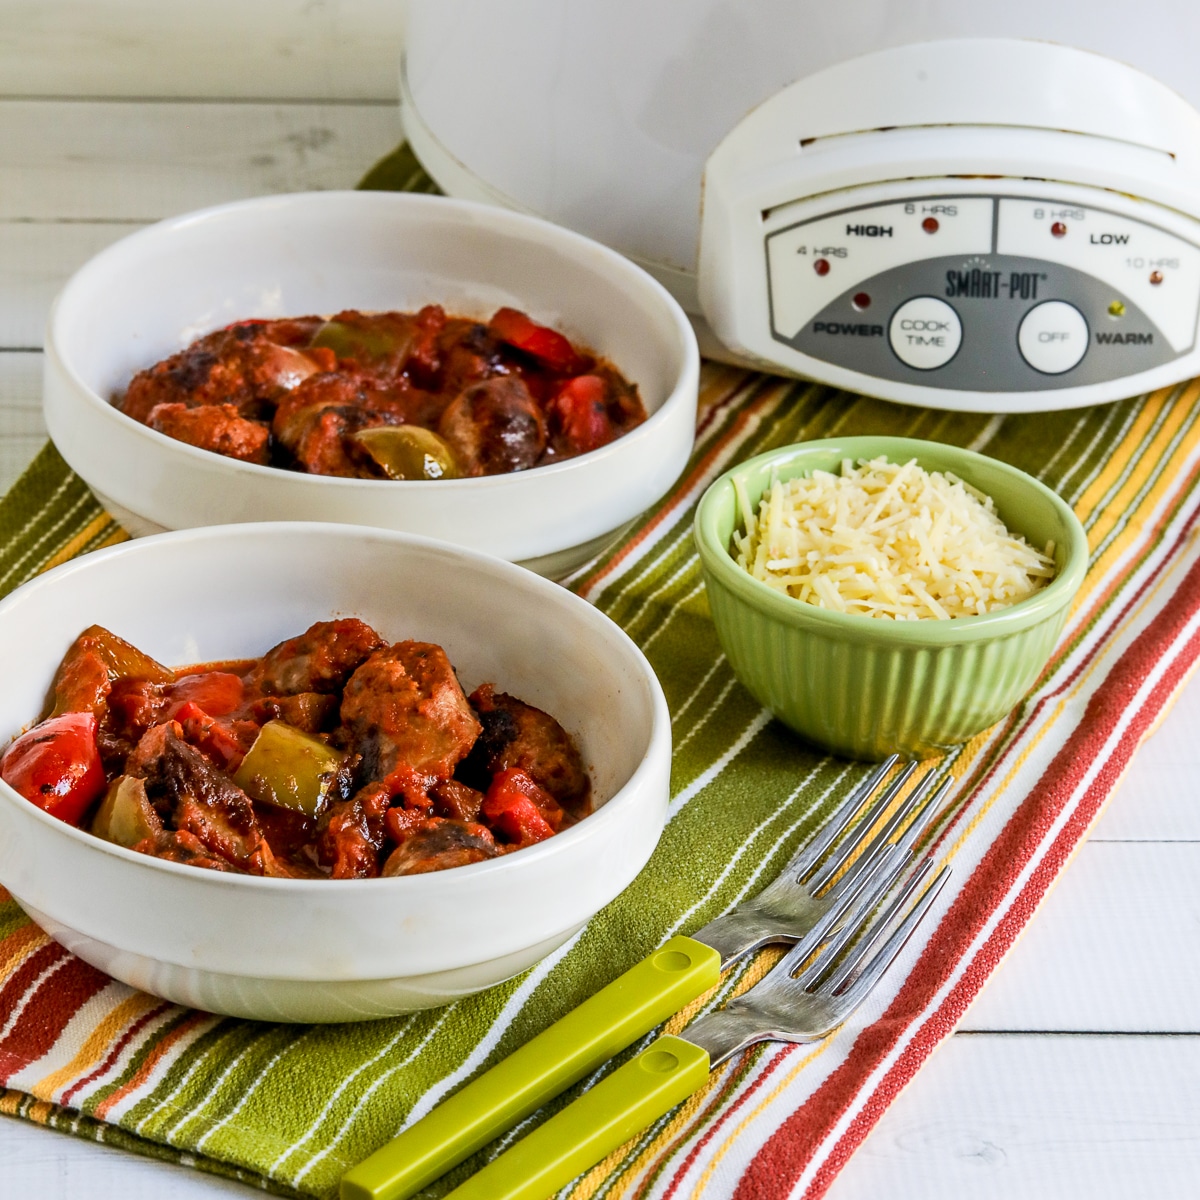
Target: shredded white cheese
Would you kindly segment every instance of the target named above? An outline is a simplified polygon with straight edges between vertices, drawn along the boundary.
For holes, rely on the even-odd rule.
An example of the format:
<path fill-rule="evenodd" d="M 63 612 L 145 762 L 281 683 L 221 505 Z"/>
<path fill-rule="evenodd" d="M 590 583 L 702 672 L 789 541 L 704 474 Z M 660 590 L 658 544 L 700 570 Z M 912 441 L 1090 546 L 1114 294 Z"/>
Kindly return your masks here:
<path fill-rule="evenodd" d="M 1055 575 L 1052 542 L 1041 553 L 1004 526 L 991 499 L 952 474 L 926 471 L 913 460 L 900 466 L 881 458 L 842 462 L 840 476 L 821 471 L 787 481 L 773 480 L 755 514 L 741 485 L 735 481 L 745 531 L 734 532 L 732 551 L 738 564 L 756 578 L 798 600 L 837 611 L 893 620 L 942 619 L 982 614 L 1012 605 L 1032 594 Z"/>

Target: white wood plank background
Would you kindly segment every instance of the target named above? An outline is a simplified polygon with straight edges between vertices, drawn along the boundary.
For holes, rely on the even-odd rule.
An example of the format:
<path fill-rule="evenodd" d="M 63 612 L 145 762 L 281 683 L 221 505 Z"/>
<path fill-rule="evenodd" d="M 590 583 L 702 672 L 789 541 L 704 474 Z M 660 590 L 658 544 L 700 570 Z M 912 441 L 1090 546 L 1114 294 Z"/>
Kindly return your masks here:
<path fill-rule="evenodd" d="M 978 1200 L 1062 1200 L 1071 1196 L 1099 1200 L 1194 1200 L 1200 1189 L 1200 1048 L 1193 1037 L 1053 1037 L 958 1035 L 942 1048 L 910 1089 L 888 1111 L 829 1191 L 829 1200 L 928 1200 L 938 1197 Z"/>
<path fill-rule="evenodd" d="M 46 434 L 41 412 L 41 354 L 29 352 L 0 352 L 0 494 L 6 491 L 45 442 Z"/>
<path fill-rule="evenodd" d="M 898 1100 L 832 1187 L 830 1200 L 977 1200 L 1174 1198 L 1200 1195 L 1200 743 L 1200 687 L 1194 684 L 1135 762 L 1110 809 L 962 1026 Z M 350 186 L 399 136 L 393 99 L 402 20 L 400 0 L 209 0 L 191 6 L 169 0 L 0 0 L 0 491 L 6 489 L 43 441 L 39 408 L 42 332 L 49 303 L 69 274 L 101 248 L 148 221 L 204 205 L 267 192 Z M 188 1200 L 250 1194 L 252 1190 L 11 1121 L 0 1121 L 0 1200 L 147 1200 L 167 1195 Z"/>
<path fill-rule="evenodd" d="M 0 100 L 0 151 L 5 183 L 0 190 L 0 221 L 145 221 L 221 202 L 274 192 L 352 187 L 364 169 L 394 146 L 401 135 L 396 105 L 264 104 L 205 102 L 105 102 Z"/>
<path fill-rule="evenodd" d="M 404 0 L 143 0 L 4 0 L 0 7 L 0 94 L 12 96 L 187 97 L 393 101 L 396 92 Z"/>

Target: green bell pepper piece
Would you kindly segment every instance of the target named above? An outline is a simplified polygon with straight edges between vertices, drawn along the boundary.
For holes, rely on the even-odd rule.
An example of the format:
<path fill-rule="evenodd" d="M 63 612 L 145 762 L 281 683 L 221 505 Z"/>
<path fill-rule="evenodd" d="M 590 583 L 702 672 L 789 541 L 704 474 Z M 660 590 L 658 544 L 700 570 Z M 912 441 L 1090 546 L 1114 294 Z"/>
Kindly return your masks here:
<path fill-rule="evenodd" d="M 252 799 L 301 812 L 315 819 L 323 809 L 335 784 L 344 756 L 322 741 L 280 720 L 273 720 L 266 723 L 231 778 Z"/>

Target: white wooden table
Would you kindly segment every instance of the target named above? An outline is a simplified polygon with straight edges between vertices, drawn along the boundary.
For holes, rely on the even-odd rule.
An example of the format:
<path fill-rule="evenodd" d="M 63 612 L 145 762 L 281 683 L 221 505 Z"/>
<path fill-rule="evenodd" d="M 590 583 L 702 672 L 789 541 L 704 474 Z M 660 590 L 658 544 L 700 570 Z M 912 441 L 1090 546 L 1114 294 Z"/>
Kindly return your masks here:
<path fill-rule="evenodd" d="M 1122 1200 L 1143 1196 L 1164 1200 L 1200 1196 L 1200 684 L 1194 683 L 1138 758 L 1109 809 L 1026 935 L 951 1039 L 896 1102 L 835 1183 L 830 1200 Z M 39 410 L 42 330 L 49 302 L 70 273 L 99 249 L 145 222 L 206 204 L 270 192 L 349 186 L 396 142 L 395 71 L 401 32 L 398 0 L 209 0 L 193 5 L 151 0 L 0 0 L 0 492 L 8 488 L 45 439 Z M 194 1200 L 252 1193 L 246 1188 L 88 1143 L 13 1120 L 0 1119 L 0 1199 L 37 1196 L 41 1200 Z"/>

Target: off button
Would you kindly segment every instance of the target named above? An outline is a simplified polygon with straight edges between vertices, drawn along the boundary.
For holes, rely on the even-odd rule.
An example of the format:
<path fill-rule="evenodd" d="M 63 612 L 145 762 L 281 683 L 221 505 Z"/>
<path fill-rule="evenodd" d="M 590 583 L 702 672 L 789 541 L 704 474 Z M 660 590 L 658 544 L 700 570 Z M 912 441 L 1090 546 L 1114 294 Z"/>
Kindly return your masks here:
<path fill-rule="evenodd" d="M 902 304 L 893 315 L 889 328 L 889 338 L 892 349 L 900 360 L 917 370 L 932 370 L 943 366 L 953 358 L 961 345 L 962 333 L 961 321 L 953 308 L 942 300 L 932 297 L 917 297 Z"/>
<path fill-rule="evenodd" d="M 1041 303 L 1029 311 L 1023 319 L 1018 329 L 1018 346 L 1023 359 L 1038 372 L 1051 375 L 1061 374 L 1073 368 L 1082 360 L 1088 348 L 1089 332 L 1087 323 L 1081 312 L 1072 305 L 1063 301 L 1053 300 Z"/>

